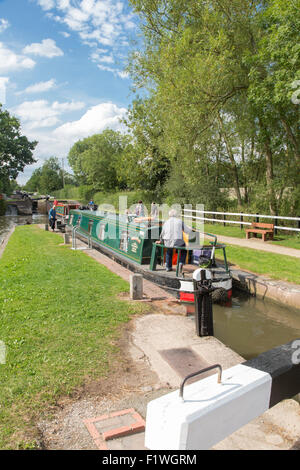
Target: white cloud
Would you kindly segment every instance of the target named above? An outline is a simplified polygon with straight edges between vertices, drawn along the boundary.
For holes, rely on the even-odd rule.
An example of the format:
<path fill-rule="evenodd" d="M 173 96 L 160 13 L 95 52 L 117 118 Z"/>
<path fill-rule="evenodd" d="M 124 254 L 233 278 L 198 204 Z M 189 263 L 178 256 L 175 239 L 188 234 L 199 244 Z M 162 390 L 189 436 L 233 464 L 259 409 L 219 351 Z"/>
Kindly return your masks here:
<path fill-rule="evenodd" d="M 17 71 L 25 69 L 31 69 L 35 66 L 35 62 L 31 59 L 25 56 L 16 54 L 5 46 L 3 43 L 0 43 L 0 73 L 5 73 L 13 71 Z"/>
<path fill-rule="evenodd" d="M 66 157 L 73 144 L 80 139 L 99 133 L 108 128 L 118 131 L 123 132 L 127 130 L 124 124 L 120 123 L 120 118 L 124 117 L 127 110 L 123 107 L 119 107 L 113 103 L 109 102 L 107 103 L 102 103 L 91 108 L 77 121 L 68 122 L 51 131 L 42 128 L 38 129 L 33 129 L 22 123 L 22 130 L 29 140 L 37 140 L 38 144 L 34 152 L 34 156 L 38 161 L 38 163 L 25 168 L 25 173 L 19 175 L 18 180 L 23 185 L 30 177 L 34 169 L 41 166 L 44 160 L 51 156 Z M 45 102 L 40 108 L 41 110 L 45 109 Z"/>
<path fill-rule="evenodd" d="M 54 8 L 55 4 L 55 1 L 53 0 L 37 0 L 39 5 L 45 10 L 46 10 L 46 11 L 51 9 Z"/>
<path fill-rule="evenodd" d="M 10 24 L 6 19 L 0 18 L 0 33 L 4 32 L 10 25 Z"/>
<path fill-rule="evenodd" d="M 7 77 L 0 77 L 0 102 L 2 105 L 6 103 L 6 91 L 7 85 L 9 81 L 9 78 Z"/>
<path fill-rule="evenodd" d="M 111 67 L 100 64 L 97 65 L 100 70 L 112 73 L 116 76 L 118 76 L 123 79 L 129 78 L 129 74 L 127 72 L 117 69 L 115 69 Z"/>
<path fill-rule="evenodd" d="M 64 138 L 69 139 L 70 142 L 98 133 L 102 132 L 104 129 L 109 128 L 116 130 L 121 130 L 125 128 L 120 122 L 120 118 L 124 117 L 127 108 L 119 108 L 116 104 L 110 103 L 102 103 L 91 108 L 77 121 L 67 122 L 53 131 L 54 135 L 60 138 Z"/>
<path fill-rule="evenodd" d="M 49 81 L 41 82 L 31 85 L 24 90 L 20 92 L 17 92 L 16 95 L 18 95 L 26 93 L 31 94 L 44 92 L 49 90 L 55 88 L 56 84 L 55 79 L 50 79 Z"/>
<path fill-rule="evenodd" d="M 85 105 L 83 102 L 67 102 L 63 103 L 55 102 L 51 104 L 46 100 L 38 100 L 34 101 L 26 101 L 17 106 L 11 111 L 20 118 L 23 125 L 25 122 L 26 129 L 29 130 L 47 127 L 52 127 L 60 123 L 60 117 L 62 114 L 82 109 Z"/>
<path fill-rule="evenodd" d="M 66 38 L 70 38 L 68 37 L 72 36 L 68 33 L 64 31 L 60 32 L 60 34 Z"/>
<path fill-rule="evenodd" d="M 47 12 L 48 17 L 51 17 L 55 21 L 68 26 L 69 30 L 76 32 L 79 36 L 83 44 L 87 45 L 93 49 L 96 49 L 102 46 L 109 48 L 105 63 L 116 63 L 119 61 L 122 48 L 127 48 L 129 36 L 135 27 L 135 16 L 126 5 L 126 3 L 119 0 L 58 0 L 54 3 L 40 0 L 36 0 Z M 125 74 L 116 69 L 108 68 L 106 70 L 124 79 Z M 92 58 L 95 63 L 98 63 L 96 59 Z M 53 8 L 50 7 L 50 3 L 53 3 Z"/>
<path fill-rule="evenodd" d="M 29 54 L 36 55 L 44 57 L 51 58 L 64 55 L 63 51 L 58 47 L 56 45 L 55 41 L 51 39 L 45 39 L 40 43 L 31 43 L 33 44 L 27 46 L 23 49 L 23 53 L 25 54 Z"/>

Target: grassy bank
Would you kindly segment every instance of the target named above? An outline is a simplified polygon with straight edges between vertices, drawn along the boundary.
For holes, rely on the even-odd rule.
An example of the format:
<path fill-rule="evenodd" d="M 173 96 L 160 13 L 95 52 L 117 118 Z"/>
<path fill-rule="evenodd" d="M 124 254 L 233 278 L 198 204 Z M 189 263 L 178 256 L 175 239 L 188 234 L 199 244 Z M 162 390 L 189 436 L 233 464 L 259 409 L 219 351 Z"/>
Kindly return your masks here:
<path fill-rule="evenodd" d="M 0 338 L 5 343 L 7 350 L 6 364 L 0 365 L 0 379 L 2 385 L 0 391 L 0 449 L 34 446 L 35 437 L 34 422 L 59 396 L 70 393 L 88 378 L 97 378 L 109 372 L 109 362 L 118 351 L 111 341 L 117 337 L 120 325 L 128 321 L 132 314 L 139 313 L 144 307 L 121 301 L 116 297 L 119 292 L 128 291 L 129 287 L 127 283 L 81 252 L 74 252 L 64 246 L 60 246 L 62 238 L 58 235 L 42 231 L 36 226 L 24 226 L 16 228 L 0 261 L 0 313 L 1 317 Z"/>
<path fill-rule="evenodd" d="M 300 266 L 299 259 L 288 256 L 274 254 L 231 245 L 226 247 L 226 252 L 228 260 L 230 264 L 238 265 L 242 269 L 250 271 L 257 274 L 264 275 L 271 278 L 290 282 L 300 284 Z"/>

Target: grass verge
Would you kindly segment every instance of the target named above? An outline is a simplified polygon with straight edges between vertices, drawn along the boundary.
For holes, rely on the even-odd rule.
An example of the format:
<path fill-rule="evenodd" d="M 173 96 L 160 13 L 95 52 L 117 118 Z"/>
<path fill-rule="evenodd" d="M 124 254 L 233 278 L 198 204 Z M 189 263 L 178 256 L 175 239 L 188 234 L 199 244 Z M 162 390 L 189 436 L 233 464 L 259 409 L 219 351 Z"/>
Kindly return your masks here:
<path fill-rule="evenodd" d="M 35 420 L 60 396 L 69 394 L 86 380 L 101 377 L 109 372 L 109 362 L 117 352 L 115 341 L 120 330 L 119 326 L 129 321 L 131 315 L 141 313 L 145 307 L 140 304 L 124 302 L 117 298 L 117 294 L 129 290 L 129 284 L 81 252 L 75 252 L 62 245 L 61 236 L 40 230 L 37 226 L 21 226 L 16 228 L 0 261 L 0 313 L 1 317 L 0 340 L 4 342 L 6 347 L 6 364 L 0 364 L 0 379 L 2 385 L 0 391 L 0 449 L 30 448 L 35 446 Z"/>
<path fill-rule="evenodd" d="M 230 264 L 236 265 L 243 269 L 275 279 L 300 284 L 300 266 L 299 259 L 294 257 L 275 254 L 231 245 L 227 245 L 226 250 L 227 258 Z"/>

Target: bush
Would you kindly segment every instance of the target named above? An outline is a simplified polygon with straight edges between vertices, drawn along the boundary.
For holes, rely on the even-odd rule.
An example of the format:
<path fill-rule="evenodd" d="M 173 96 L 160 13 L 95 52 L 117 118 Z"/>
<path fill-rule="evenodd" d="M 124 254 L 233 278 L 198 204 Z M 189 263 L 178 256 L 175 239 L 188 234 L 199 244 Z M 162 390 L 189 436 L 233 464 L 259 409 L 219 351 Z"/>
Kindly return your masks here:
<path fill-rule="evenodd" d="M 84 185 L 80 186 L 79 187 L 79 198 L 81 202 L 87 203 L 94 198 L 94 192 L 95 192 L 92 186 Z"/>

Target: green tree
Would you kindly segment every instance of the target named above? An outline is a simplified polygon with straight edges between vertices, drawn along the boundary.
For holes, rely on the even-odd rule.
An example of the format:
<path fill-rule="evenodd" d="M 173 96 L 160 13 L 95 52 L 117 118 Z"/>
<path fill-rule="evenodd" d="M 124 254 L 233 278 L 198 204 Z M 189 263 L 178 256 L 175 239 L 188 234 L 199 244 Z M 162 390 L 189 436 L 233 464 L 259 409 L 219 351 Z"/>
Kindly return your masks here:
<path fill-rule="evenodd" d="M 10 115 L 8 111 L 4 110 L 0 103 L 0 184 L 2 187 L 6 186 L 8 181 L 16 179 L 19 173 L 23 171 L 26 165 L 29 165 L 35 162 L 33 155 L 33 151 L 37 145 L 37 141 L 30 142 L 27 137 L 21 134 L 20 123 L 18 119 Z"/>
<path fill-rule="evenodd" d="M 240 189 L 241 185 L 246 185 L 245 200 L 249 203 L 259 200 L 274 214 L 278 211 L 286 193 L 292 199 L 291 212 L 296 211 L 299 177 L 299 104 L 295 105 L 291 98 L 295 91 L 293 85 L 299 78 L 299 0 L 253 0 L 220 0 L 216 1 L 198 0 L 130 0 L 136 12 L 140 16 L 145 48 L 132 56 L 130 67 L 136 88 L 145 87 L 159 110 L 158 116 L 164 135 L 164 153 L 171 160 L 172 174 L 180 172 L 186 184 L 193 186 L 196 174 L 200 185 L 204 174 L 217 190 L 222 181 L 234 186 L 239 206 L 244 202 Z M 293 193 L 284 191 L 287 185 Z M 259 191 L 258 198 L 254 194 Z"/>
<path fill-rule="evenodd" d="M 125 150 L 117 167 L 118 177 L 126 181 L 129 189 L 142 189 L 156 194 L 156 200 L 161 194 L 161 189 L 164 185 L 170 173 L 170 161 L 164 153 L 164 138 L 162 125 L 159 118 L 159 110 L 154 100 L 137 98 L 129 109 L 127 115 L 124 121 L 131 133 L 132 138 L 130 144 L 126 146 Z"/>
<path fill-rule="evenodd" d="M 68 157 L 69 163 L 75 175 L 81 183 L 85 182 L 89 185 L 96 191 L 111 191 L 115 189 L 122 189 L 127 185 L 121 175 L 117 176 L 117 168 L 123 153 L 128 145 L 130 140 L 129 136 L 124 135 L 119 132 L 108 129 L 99 134 L 96 134 L 74 144 L 69 153 Z"/>
<path fill-rule="evenodd" d="M 50 157 L 50 158 L 46 160 L 42 166 L 34 171 L 31 177 L 27 182 L 25 186 L 25 189 L 32 192 L 37 191 L 42 194 L 48 194 L 52 192 L 63 188 L 63 178 L 62 171 L 60 167 L 58 158 L 54 157 Z"/>

